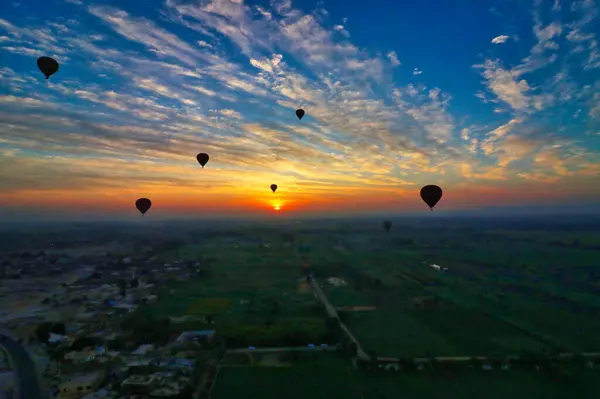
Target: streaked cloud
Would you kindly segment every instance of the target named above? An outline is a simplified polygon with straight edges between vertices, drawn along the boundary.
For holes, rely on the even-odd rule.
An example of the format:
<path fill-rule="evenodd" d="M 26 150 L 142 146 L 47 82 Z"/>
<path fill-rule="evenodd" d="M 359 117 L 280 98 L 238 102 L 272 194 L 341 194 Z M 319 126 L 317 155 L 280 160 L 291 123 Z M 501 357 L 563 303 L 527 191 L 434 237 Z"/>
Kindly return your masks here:
<path fill-rule="evenodd" d="M 491 43 L 496 44 L 502 44 L 506 42 L 510 37 L 511 36 L 505 35 L 499 35 L 501 36 L 494 37 L 491 41 Z"/>
<path fill-rule="evenodd" d="M 365 47 L 357 43 L 377 43 L 347 21 L 358 21 L 361 13 L 334 21 L 325 9 L 301 9 L 289 0 L 275 0 L 257 7 L 242 1 L 208 0 L 197 2 L 167 0 L 159 9 L 160 18 L 152 18 L 134 5 L 113 6 L 68 0 L 75 11 L 73 19 L 14 16 L 0 18 L 0 52 L 8 61 L 0 70 L 0 165 L 3 198 L 23 198 L 25 191 L 79 197 L 81 192 L 108 193 L 113 196 L 143 190 L 164 196 L 165 201 L 206 193 L 205 204 L 241 207 L 272 200 L 264 182 L 279 182 L 282 199 L 298 207 L 326 206 L 353 198 L 378 210 L 377 199 L 369 199 L 365 191 L 378 192 L 384 203 L 433 180 L 454 188 L 475 180 L 510 192 L 512 185 L 523 181 L 557 185 L 594 178 L 600 173 L 598 153 L 592 142 L 600 117 L 599 78 L 589 72 L 600 66 L 600 54 L 592 21 L 597 7 L 590 1 L 575 2 L 571 7 L 556 1 L 548 13 L 540 3 L 523 13 L 531 38 L 510 29 L 487 44 L 489 51 L 432 63 L 399 41 L 387 48 Z M 42 53 L 61 60 L 61 71 L 48 81 L 40 79 L 31 60 Z M 195 154 L 201 151 L 211 154 L 210 165 L 199 175 Z M 509 58 L 501 44 L 510 39 L 520 42 Z M 298 108 L 306 109 L 306 117 L 299 122 L 293 113 Z M 406 66 L 414 63 L 423 67 L 405 71 L 396 51 Z M 177 194 L 169 197 L 162 186 Z"/>

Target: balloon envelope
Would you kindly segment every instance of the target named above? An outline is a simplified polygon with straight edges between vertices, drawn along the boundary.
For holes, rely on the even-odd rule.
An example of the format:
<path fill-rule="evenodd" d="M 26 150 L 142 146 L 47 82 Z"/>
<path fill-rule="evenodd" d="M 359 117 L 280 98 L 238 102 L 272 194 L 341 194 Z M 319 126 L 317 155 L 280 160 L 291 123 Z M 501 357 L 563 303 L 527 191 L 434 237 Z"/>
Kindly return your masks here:
<path fill-rule="evenodd" d="M 275 192 L 277 190 L 277 186 L 276 184 L 272 184 L 270 187 L 273 192 Z"/>
<path fill-rule="evenodd" d="M 305 114 L 305 111 L 302 109 L 298 109 L 297 111 L 296 109 L 296 114 L 299 120 L 301 120 Z"/>
<path fill-rule="evenodd" d="M 197 156 L 197 161 L 201 164 L 202 168 L 206 165 L 209 160 L 209 155 L 205 153 L 199 153 Z"/>
<path fill-rule="evenodd" d="M 142 214 L 143 215 L 149 210 L 151 206 L 151 202 L 149 199 L 145 198 L 140 198 L 135 202 L 136 207 Z"/>
<path fill-rule="evenodd" d="M 49 57 L 42 56 L 44 57 L 38 57 L 37 63 L 38 67 L 42 73 L 46 76 L 46 80 L 47 79 L 52 75 L 58 71 L 59 67 L 59 65 L 57 61 Z"/>
<path fill-rule="evenodd" d="M 442 189 L 436 185 L 427 185 L 422 188 L 420 192 L 421 197 L 425 203 L 429 206 L 432 211 L 433 208 L 439 201 L 442 197 L 443 193 Z"/>
<path fill-rule="evenodd" d="M 390 230 L 392 226 L 392 222 L 390 221 L 384 221 L 383 224 L 384 228 L 386 231 L 390 231 Z"/>

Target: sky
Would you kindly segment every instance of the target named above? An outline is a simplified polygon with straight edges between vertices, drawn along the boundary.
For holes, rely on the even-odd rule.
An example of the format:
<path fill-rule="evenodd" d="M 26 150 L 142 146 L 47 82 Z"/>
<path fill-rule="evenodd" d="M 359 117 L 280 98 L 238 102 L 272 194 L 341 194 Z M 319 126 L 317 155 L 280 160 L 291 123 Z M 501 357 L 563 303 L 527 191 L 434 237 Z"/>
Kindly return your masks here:
<path fill-rule="evenodd" d="M 489 207 L 555 206 L 569 208 L 600 203 L 600 4 L 593 0 L 544 0 L 436 1 L 380 0 L 367 4 L 344 0 L 200 0 L 94 1 L 78 0 L 7 1 L 0 4 L 0 212 L 4 215 L 103 215 L 140 217 L 133 204 L 138 197 L 149 197 L 154 203 L 147 216 L 358 214 L 373 212 L 405 213 L 429 211 L 418 195 L 421 186 L 437 183 L 445 192 L 435 211 L 472 210 Z M 53 56 L 60 64 L 60 70 L 47 81 L 35 65 L 39 56 Z M 211 157 L 203 170 L 194 157 L 204 151 Z M 307 112 L 301 121 L 294 114 L 299 107 Z M 276 194 L 268 187 L 278 184 Z"/>

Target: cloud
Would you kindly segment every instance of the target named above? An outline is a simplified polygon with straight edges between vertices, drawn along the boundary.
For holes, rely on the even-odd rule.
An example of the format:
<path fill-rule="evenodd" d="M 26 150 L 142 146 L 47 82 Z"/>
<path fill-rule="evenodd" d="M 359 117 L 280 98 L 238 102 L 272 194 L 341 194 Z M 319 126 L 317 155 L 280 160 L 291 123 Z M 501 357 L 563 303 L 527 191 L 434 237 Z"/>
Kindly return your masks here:
<path fill-rule="evenodd" d="M 210 48 L 214 47 L 212 45 L 202 40 L 198 41 L 197 40 L 197 44 L 202 47 Z"/>
<path fill-rule="evenodd" d="M 501 44 L 506 42 L 510 37 L 510 36 L 505 35 L 501 35 L 492 39 L 491 43 L 496 44 Z"/>
<path fill-rule="evenodd" d="M 475 67 L 483 70 L 482 74 L 486 81 L 488 89 L 492 92 L 502 101 L 508 104 L 515 110 L 523 111 L 530 107 L 531 101 L 528 95 L 530 88 L 528 82 L 524 79 L 519 79 L 520 73 L 510 70 L 504 68 L 499 60 L 486 60 L 483 65 L 476 65 Z"/>
<path fill-rule="evenodd" d="M 224 116 L 237 119 L 240 120 L 244 119 L 243 118 L 241 114 L 233 110 L 229 109 L 223 109 L 225 110 L 220 110 L 219 113 Z"/>
<path fill-rule="evenodd" d="M 334 31 L 338 32 L 341 34 L 346 37 L 350 37 L 350 36 L 349 32 L 345 29 L 343 25 L 334 25 L 333 30 L 334 28 Z"/>
<path fill-rule="evenodd" d="M 461 131 L 461 138 L 466 141 L 469 141 L 469 129 L 467 128 L 463 128 Z"/>
<path fill-rule="evenodd" d="M 399 60 L 395 51 L 391 51 L 387 53 L 387 56 L 390 62 L 394 67 L 402 65 L 401 64 L 401 62 Z"/>
<path fill-rule="evenodd" d="M 256 9 L 266 20 L 271 20 L 273 16 L 272 17 L 272 13 L 269 12 L 263 8 L 259 6 L 257 6 Z"/>
<path fill-rule="evenodd" d="M 188 65 L 197 65 L 199 60 L 211 61 L 212 57 L 196 49 L 173 34 L 159 27 L 153 22 L 143 18 L 139 18 L 131 17 L 127 12 L 113 8 L 104 6 L 93 6 L 89 8 L 89 12 L 105 22 L 121 35 L 131 41 L 137 42 L 145 46 L 159 57 L 171 57 L 180 61 Z"/>
<path fill-rule="evenodd" d="M 561 11 L 561 7 L 560 0 L 555 0 L 552 9 L 552 11 L 559 12 Z"/>
<path fill-rule="evenodd" d="M 432 73 L 412 84 L 397 80 L 393 68 L 401 65 L 396 52 L 362 48 L 348 35 L 344 24 L 332 23 L 324 10 L 295 9 L 290 1 L 275 0 L 268 6 L 251 6 L 242 1 L 208 0 L 193 2 L 168 0 L 156 20 L 102 4 L 76 8 L 89 13 L 78 25 L 61 19 L 19 26 L 14 21 L 0 20 L 3 37 L 1 47 L 50 51 L 71 57 L 69 68 L 91 71 L 92 79 L 86 74 L 61 74 L 59 79 L 44 82 L 13 66 L 1 68 L 0 121 L 0 145 L 15 161 L 23 181 L 4 180 L 12 192 L 39 187 L 70 192 L 98 187 L 114 190 L 154 189 L 167 186 L 180 193 L 201 191 L 251 198 L 263 198 L 264 181 L 281 181 L 282 195 L 294 192 L 298 201 L 319 201 L 324 198 L 360 198 L 365 187 L 383 195 L 396 195 L 399 187 L 416 187 L 434 177 L 448 180 L 448 185 L 474 179 L 499 184 L 516 178 L 555 182 L 580 176 L 594 176 L 594 154 L 559 139 L 574 129 L 566 123 L 564 132 L 554 128 L 545 110 L 560 103 L 575 106 L 557 110 L 557 117 L 581 108 L 581 116 L 600 117 L 596 86 L 582 87 L 576 61 L 589 62 L 594 39 L 587 27 L 567 21 L 541 21 L 540 12 L 534 18 L 534 41 L 522 59 L 503 60 L 487 57 L 476 67 L 486 88 L 475 95 L 489 106 L 489 116 L 479 110 L 471 114 L 468 96 L 461 92 L 449 92 L 443 81 L 438 88 Z M 197 165 L 192 158 L 199 148 L 211 154 L 211 188 L 197 180 Z M 308 116 L 299 122 L 293 112 L 301 106 Z M 567 57 L 578 44 L 584 51 Z M 552 153 L 553 144 L 564 146 Z M 64 182 L 48 174 L 64 176 Z M 414 77 L 423 73 L 414 67 Z"/>
<path fill-rule="evenodd" d="M 52 103 L 29 97 L 19 97 L 11 95 L 0 95 L 0 104 L 4 104 L 14 106 L 35 107 L 50 108 L 54 108 L 57 106 Z"/>

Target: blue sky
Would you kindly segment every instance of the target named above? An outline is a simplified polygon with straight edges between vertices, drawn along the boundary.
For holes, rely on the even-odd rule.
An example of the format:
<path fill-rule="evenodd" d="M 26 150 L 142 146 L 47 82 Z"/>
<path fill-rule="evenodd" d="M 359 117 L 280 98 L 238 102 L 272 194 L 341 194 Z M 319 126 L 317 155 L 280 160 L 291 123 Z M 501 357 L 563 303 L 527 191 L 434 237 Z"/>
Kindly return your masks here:
<path fill-rule="evenodd" d="M 489 202 L 524 204 L 535 202 L 536 196 L 551 201 L 599 201 L 600 60 L 598 4 L 592 0 L 564 1 L 378 1 L 371 4 L 343 1 L 265 1 L 219 0 L 113 1 L 53 0 L 4 3 L 0 8 L 0 129 L 5 132 L 0 140 L 0 203 L 40 207 L 44 204 L 24 200 L 32 193 L 59 208 L 72 209 L 74 204 L 103 208 L 94 197 L 127 204 L 138 193 L 150 194 L 173 207 L 196 203 L 219 212 L 259 208 L 261 203 L 298 210 L 348 209 L 353 211 L 421 207 L 414 194 L 423 184 L 436 183 L 444 187 L 449 208 L 477 207 Z M 46 82 L 37 69 L 35 59 L 45 54 L 60 61 L 60 71 Z M 211 154 L 210 171 L 199 178 L 194 154 L 203 151 Z M 263 190 L 276 180 L 282 189 L 279 198 L 264 197 Z M 302 106 L 307 116 L 298 122 L 293 111 Z"/>

